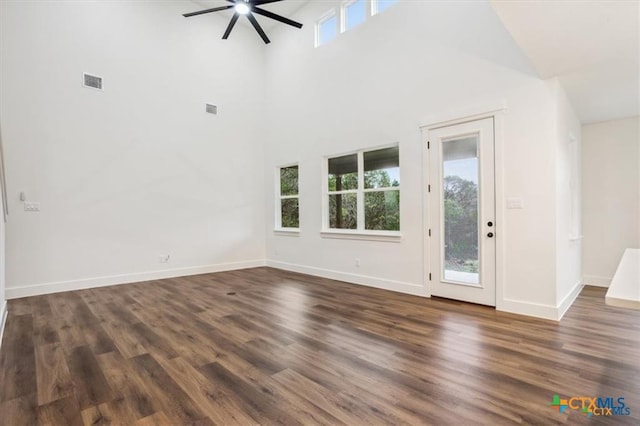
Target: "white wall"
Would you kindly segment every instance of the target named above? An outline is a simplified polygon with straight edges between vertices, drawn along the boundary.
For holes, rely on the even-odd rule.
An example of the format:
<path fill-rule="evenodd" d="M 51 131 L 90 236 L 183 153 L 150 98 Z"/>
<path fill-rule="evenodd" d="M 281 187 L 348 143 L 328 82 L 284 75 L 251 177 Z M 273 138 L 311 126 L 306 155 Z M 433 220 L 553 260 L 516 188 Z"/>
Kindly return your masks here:
<path fill-rule="evenodd" d="M 5 1 L 1 2 L 1 107 L 10 210 L 13 214 L 7 229 L 7 295 L 12 297 L 59 290 L 244 266 L 264 262 L 262 115 L 264 107 L 263 44 L 252 29 L 238 25 L 227 43 L 220 38 L 228 20 L 221 15 L 184 19 L 181 14 L 199 8 L 190 2 L 41 2 Z M 104 76 L 104 93 L 81 87 L 83 71 Z M 41 203 L 40 213 L 25 212 L 18 194 L 24 190 L 28 200 Z M 205 101 L 220 105 L 218 117 L 204 113 Z M 158 255 L 171 254 L 169 264 L 159 264 Z"/>
<path fill-rule="evenodd" d="M 498 296 L 498 308 L 554 318 L 557 314 L 555 234 L 556 83 L 539 81 L 489 5 L 483 2 L 401 2 L 320 48 L 313 48 L 314 29 L 312 23 L 337 2 L 312 2 L 298 13 L 297 18 L 310 24 L 294 35 L 286 28 L 274 34 L 267 58 L 270 145 L 266 151 L 265 192 L 271 195 L 267 201 L 267 256 L 271 265 L 418 294 L 427 295 L 424 244 L 422 160 L 420 125 L 506 104 L 509 110 L 503 117 L 499 168 L 502 196 L 497 205 L 504 206 L 504 197 L 522 197 L 524 210 L 501 210 L 496 232 L 503 243 L 503 287 Z M 401 243 L 342 240 L 321 238 L 321 157 L 399 141 L 401 152 L 401 225 L 403 237 Z M 294 162 L 300 162 L 301 232 L 299 237 L 282 236 L 273 232 L 274 216 L 273 183 L 275 167 Z M 355 266 L 355 257 L 360 259 L 360 267 Z"/>
<path fill-rule="evenodd" d="M 581 178 L 581 124 L 573 107 L 562 85 L 557 79 L 553 79 L 556 91 L 556 128 L 557 132 L 556 147 L 556 294 L 556 304 L 561 306 L 562 314 L 569 307 L 582 288 L 582 237 Z"/>
<path fill-rule="evenodd" d="M 5 267 L 6 263 L 5 238 L 5 223 L 2 212 L 4 208 L 4 203 L 1 194 L 0 195 L 0 346 L 2 343 L 2 339 L 7 312 L 7 308 L 5 288 Z M 1 144 L 1 134 L 0 136 L 0 146 Z M 0 186 L 0 193 L 2 191 Z M 1 178 L 0 180 L 0 184 L 1 186 Z"/>
<path fill-rule="evenodd" d="M 586 125 L 582 128 L 583 142 L 583 177 L 584 245 L 583 249 L 584 267 L 584 280 L 586 284 L 608 286 L 626 248 L 640 248 L 640 116 L 630 118 Z"/>
<path fill-rule="evenodd" d="M 2 131 L 0 127 L 0 346 L 2 343 L 2 339 L 7 313 L 7 307 L 5 289 L 5 267 L 6 263 L 5 240 L 5 228 L 6 226 L 5 221 L 4 196 L 3 198 L 4 190 L 3 182 L 4 182 L 2 173 L 4 164 L 2 160 Z"/>
<path fill-rule="evenodd" d="M 5 235 L 5 224 L 4 219 L 0 217 L 0 346 L 2 343 L 2 339 L 7 313 L 7 309 L 5 285 L 6 266 Z M 4 208 L 3 201 L 0 196 L 0 209 Z"/>

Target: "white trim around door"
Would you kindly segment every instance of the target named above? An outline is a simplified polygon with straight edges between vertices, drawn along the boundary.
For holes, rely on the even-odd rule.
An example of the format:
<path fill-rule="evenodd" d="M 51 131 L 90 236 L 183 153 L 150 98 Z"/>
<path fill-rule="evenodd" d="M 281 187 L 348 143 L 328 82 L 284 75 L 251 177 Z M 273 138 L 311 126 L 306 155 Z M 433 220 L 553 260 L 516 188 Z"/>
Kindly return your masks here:
<path fill-rule="evenodd" d="M 425 226 L 424 235 L 424 281 L 430 295 L 436 296 L 443 295 L 433 288 L 432 284 L 434 277 L 432 258 L 437 257 L 440 263 L 440 253 L 434 253 L 434 248 L 432 242 L 433 237 L 429 235 L 430 230 L 432 235 L 435 224 L 432 217 L 432 201 L 428 189 L 431 181 L 429 162 L 429 151 L 427 147 L 427 142 L 434 142 L 429 140 L 429 133 L 437 129 L 488 119 L 492 121 L 493 129 L 493 139 L 494 197 L 494 210 L 493 214 L 494 232 L 493 240 L 495 257 L 494 264 L 495 278 L 494 276 L 495 288 L 490 301 L 482 301 L 467 300 L 472 302 L 486 304 L 494 306 L 499 310 L 510 310 L 504 308 L 503 284 L 504 274 L 504 252 L 505 230 L 499 225 L 504 223 L 503 198 L 504 191 L 503 186 L 502 148 L 504 115 L 507 108 L 501 110 L 488 109 L 485 114 L 480 113 L 448 120 L 433 120 L 434 124 L 422 126 L 423 162 L 423 176 L 424 188 L 423 213 Z M 479 228 L 482 232 L 486 231 L 486 222 Z M 457 298 L 455 294 L 451 294 L 447 297 Z M 428 279 L 431 272 L 431 281 Z"/>

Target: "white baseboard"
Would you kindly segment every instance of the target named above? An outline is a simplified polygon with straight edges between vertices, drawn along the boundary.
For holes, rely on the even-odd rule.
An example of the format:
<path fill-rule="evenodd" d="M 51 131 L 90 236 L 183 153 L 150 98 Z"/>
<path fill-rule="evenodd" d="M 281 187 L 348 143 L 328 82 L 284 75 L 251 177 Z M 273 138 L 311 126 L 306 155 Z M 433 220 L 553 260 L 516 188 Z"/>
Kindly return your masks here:
<path fill-rule="evenodd" d="M 5 325 L 8 314 L 7 303 L 4 299 L 2 302 L 2 307 L 0 310 L 0 348 L 1 350 Z"/>
<path fill-rule="evenodd" d="M 271 260 L 252 260 L 237 262 L 162 270 L 130 274 L 116 275 L 77 280 L 54 282 L 18 287 L 6 287 L 6 298 L 10 299 L 92 288 L 177 277 L 243 269 L 264 266 L 336 280 L 424 297 L 430 297 L 428 290 L 422 283 L 410 283 L 375 277 Z M 583 284 L 581 280 L 574 287 L 568 295 L 556 306 L 540 304 L 510 299 L 505 299 L 498 302 L 496 309 L 501 311 L 559 321 L 572 304 L 583 288 Z M 6 301 L 2 313 L 2 328 L 6 319 Z M 590 283 L 585 276 L 585 282 Z"/>
<path fill-rule="evenodd" d="M 427 289 L 421 284 L 408 283 L 357 274 L 349 273 L 321 268 L 270 260 L 266 261 L 267 266 L 283 270 L 294 272 L 356 284 L 372 287 L 425 297 L 430 297 Z"/>
<path fill-rule="evenodd" d="M 583 288 L 584 287 L 583 280 L 579 280 L 574 286 L 571 290 L 558 305 L 558 321 L 561 320 L 564 315 L 568 310 L 579 295 Z"/>
<path fill-rule="evenodd" d="M 429 297 L 428 289 L 421 285 L 396 281 L 320 268 L 270 260 L 266 261 L 267 266 L 279 269 L 357 284 L 394 291 L 415 295 Z M 559 321 L 583 288 L 582 282 L 580 280 L 558 306 L 539 304 L 528 302 L 506 299 L 499 303 L 496 310 L 557 321 Z"/>
<path fill-rule="evenodd" d="M 505 299 L 497 303 L 496 310 L 539 318 L 557 321 L 558 319 L 558 308 L 552 305 L 548 305 L 528 302 L 510 299 Z"/>
<path fill-rule="evenodd" d="M 576 299 L 584 286 L 581 279 L 563 299 L 557 306 L 542 304 L 528 302 L 510 299 L 506 299 L 498 303 L 497 310 L 512 313 L 556 321 L 560 321 L 561 319 Z"/>
<path fill-rule="evenodd" d="M 107 276 L 76 280 L 64 281 L 47 283 L 17 287 L 6 287 L 6 298 L 11 299 L 76 290 L 100 287 L 146 281 L 202 274 L 219 272 L 265 266 L 265 260 L 250 260 L 237 262 L 190 267 L 170 269 L 129 274 Z"/>
<path fill-rule="evenodd" d="M 598 276 L 584 275 L 583 281 L 585 285 L 608 288 L 612 280 L 612 277 L 604 277 Z"/>
<path fill-rule="evenodd" d="M 627 299 L 624 299 L 607 296 L 605 299 L 607 305 L 623 308 L 630 309 L 640 310 L 640 301 L 636 301 Z"/>

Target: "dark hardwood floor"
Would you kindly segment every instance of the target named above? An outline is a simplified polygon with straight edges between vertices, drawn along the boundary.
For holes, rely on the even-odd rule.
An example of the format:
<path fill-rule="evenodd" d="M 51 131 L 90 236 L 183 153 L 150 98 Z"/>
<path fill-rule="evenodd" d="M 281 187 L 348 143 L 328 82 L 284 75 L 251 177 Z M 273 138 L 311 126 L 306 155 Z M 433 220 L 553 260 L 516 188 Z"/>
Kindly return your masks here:
<path fill-rule="evenodd" d="M 50 425 L 111 424 L 135 425 L 380 424 L 640 424 L 640 312 L 605 306 L 603 289 L 587 287 L 560 323 L 497 312 L 493 309 L 441 299 L 426 299 L 265 268 L 253 269 L 47 295 L 10 301 L 8 321 L 0 354 L 0 423 L 4 425 Z M 554 396 L 624 397 L 632 415 L 624 417 L 590 417 L 573 409 L 561 413 L 550 404 Z"/>

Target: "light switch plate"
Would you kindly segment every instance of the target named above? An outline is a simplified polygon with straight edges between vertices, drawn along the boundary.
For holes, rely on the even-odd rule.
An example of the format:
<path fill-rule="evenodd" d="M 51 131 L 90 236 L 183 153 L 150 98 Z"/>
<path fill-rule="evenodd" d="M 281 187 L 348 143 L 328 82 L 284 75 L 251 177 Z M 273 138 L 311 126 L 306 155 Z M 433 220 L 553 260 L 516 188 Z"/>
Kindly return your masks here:
<path fill-rule="evenodd" d="M 523 209 L 524 207 L 523 199 L 521 198 L 507 198 L 507 209 Z"/>
<path fill-rule="evenodd" d="M 25 202 L 24 205 L 24 211 L 28 211 L 35 212 L 40 211 L 40 203 L 38 202 Z"/>

